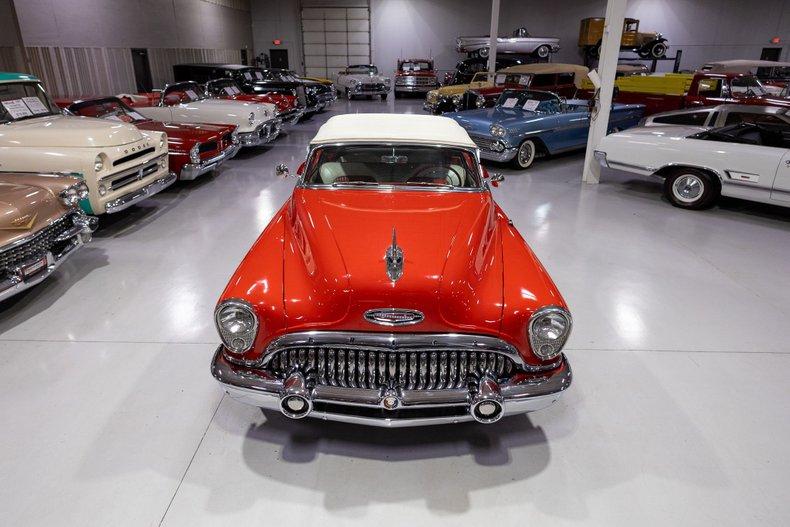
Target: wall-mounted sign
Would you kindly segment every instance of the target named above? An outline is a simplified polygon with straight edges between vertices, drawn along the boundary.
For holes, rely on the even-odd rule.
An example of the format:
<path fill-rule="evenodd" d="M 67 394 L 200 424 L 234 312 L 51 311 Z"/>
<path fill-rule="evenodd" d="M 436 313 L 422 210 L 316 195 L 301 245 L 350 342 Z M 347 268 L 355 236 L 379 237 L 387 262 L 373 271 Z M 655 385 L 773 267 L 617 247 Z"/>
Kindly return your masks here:
<path fill-rule="evenodd" d="M 281 39 L 275 39 L 272 41 L 273 45 L 279 46 L 280 44 L 281 46 Z"/>

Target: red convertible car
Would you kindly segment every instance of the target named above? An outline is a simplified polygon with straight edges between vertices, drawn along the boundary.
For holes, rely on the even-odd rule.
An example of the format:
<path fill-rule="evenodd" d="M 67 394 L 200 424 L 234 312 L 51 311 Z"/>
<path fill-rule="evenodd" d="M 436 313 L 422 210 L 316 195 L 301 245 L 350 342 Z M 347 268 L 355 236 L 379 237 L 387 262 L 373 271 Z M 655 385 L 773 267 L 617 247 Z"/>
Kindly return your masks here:
<path fill-rule="evenodd" d="M 212 361 L 212 373 L 233 399 L 276 410 L 291 418 L 314 417 L 356 423 L 395 427 L 466 421 L 492 423 L 507 415 L 537 410 L 554 402 L 571 383 L 571 369 L 561 351 L 571 330 L 571 317 L 562 296 L 532 251 L 494 200 L 488 185 L 499 185 L 500 176 L 489 177 L 480 164 L 477 148 L 463 128 L 448 118 L 424 115 L 350 114 L 330 118 L 313 139 L 292 195 L 275 215 L 232 276 L 215 309 L 215 322 L 222 341 Z M 279 164 L 275 172 L 288 176 L 288 168 Z"/>
<path fill-rule="evenodd" d="M 216 169 L 228 159 L 232 158 L 238 151 L 240 146 L 234 135 L 235 125 L 160 122 L 148 119 L 116 97 L 102 97 L 73 101 L 66 99 L 58 99 L 55 103 L 75 115 L 121 121 L 133 124 L 140 129 L 167 133 L 169 168 L 182 180 L 191 180 Z"/>
<path fill-rule="evenodd" d="M 216 98 L 261 103 L 270 103 L 275 105 L 277 109 L 277 117 L 281 119 L 284 124 L 295 124 L 305 115 L 305 106 L 299 102 L 298 96 L 292 94 L 272 92 L 266 93 L 244 93 L 238 85 L 236 81 L 230 78 L 222 78 L 207 81 L 204 85 L 207 96 Z"/>

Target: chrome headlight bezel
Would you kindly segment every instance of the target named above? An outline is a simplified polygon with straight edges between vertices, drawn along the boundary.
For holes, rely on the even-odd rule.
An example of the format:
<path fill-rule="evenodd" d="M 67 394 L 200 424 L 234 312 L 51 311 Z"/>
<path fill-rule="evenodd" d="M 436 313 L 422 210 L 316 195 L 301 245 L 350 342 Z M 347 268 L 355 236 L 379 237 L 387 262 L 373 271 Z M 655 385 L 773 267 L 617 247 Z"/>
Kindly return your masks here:
<path fill-rule="evenodd" d="M 495 123 L 490 126 L 489 131 L 494 137 L 500 137 L 500 138 L 505 136 L 507 131 L 505 128 L 498 124 Z"/>
<path fill-rule="evenodd" d="M 460 107 L 462 100 L 462 95 L 460 94 L 455 94 L 451 96 L 451 101 L 454 106 L 458 108 Z"/>
<path fill-rule="evenodd" d="M 71 207 L 76 207 L 82 199 L 88 198 L 89 190 L 84 180 L 68 187 L 59 193 L 60 200 L 65 205 Z"/>
<path fill-rule="evenodd" d="M 253 125 L 255 119 L 255 115 L 254 112 L 250 112 L 249 116 L 248 117 L 248 123 L 249 125 Z"/>
<path fill-rule="evenodd" d="M 105 156 L 102 154 L 97 154 L 94 160 L 94 171 L 98 173 L 99 172 L 101 172 L 104 168 L 104 160 Z"/>
<path fill-rule="evenodd" d="M 222 302 L 216 307 L 214 316 L 215 326 L 224 345 L 229 351 L 238 354 L 244 353 L 253 347 L 259 326 L 258 317 L 252 305 L 248 302 L 242 299 L 232 298 Z M 229 323 L 238 322 L 239 317 L 228 318 L 234 312 L 251 318 L 247 322 L 247 327 L 239 331 L 234 331 L 232 327 L 229 327 Z"/>
<path fill-rule="evenodd" d="M 475 100 L 475 104 L 476 108 L 480 109 L 484 107 L 485 105 L 485 98 L 481 96 L 478 95 Z"/>
<path fill-rule="evenodd" d="M 543 307 L 536 311 L 530 318 L 527 329 L 530 345 L 533 353 L 542 360 L 550 360 L 556 358 L 561 352 L 572 330 L 572 318 L 570 313 L 564 308 L 552 305 Z M 557 331 L 557 337 L 549 337 L 545 334 L 548 332 Z M 550 325 L 544 325 L 548 321 Z"/>
<path fill-rule="evenodd" d="M 196 164 L 200 162 L 200 143 L 196 143 L 190 150 L 189 152 L 189 156 L 191 163 Z"/>

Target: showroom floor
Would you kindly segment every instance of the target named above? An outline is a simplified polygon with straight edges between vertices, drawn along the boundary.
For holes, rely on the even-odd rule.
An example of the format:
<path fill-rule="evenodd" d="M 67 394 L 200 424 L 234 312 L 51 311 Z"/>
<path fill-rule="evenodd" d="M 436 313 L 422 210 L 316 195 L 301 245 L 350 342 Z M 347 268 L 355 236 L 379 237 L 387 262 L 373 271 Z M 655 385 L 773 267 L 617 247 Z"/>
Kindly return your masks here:
<path fill-rule="evenodd" d="M 506 419 L 494 426 L 471 424 L 415 429 L 387 430 L 311 421 L 293 422 L 228 399 L 211 376 L 207 365 L 219 341 L 211 321 L 214 304 L 235 266 L 289 193 L 294 181 L 274 178 L 273 165 L 286 161 L 294 171 L 319 124 L 333 114 L 348 111 L 421 112 L 419 100 L 399 101 L 344 101 L 258 152 L 243 152 L 217 175 L 175 187 L 125 213 L 103 220 L 95 239 L 45 283 L 0 306 L 0 507 L 5 525 L 276 525 L 282 521 L 292 525 L 483 525 L 494 519 L 501 525 L 787 525 L 790 424 L 790 272 L 790 211 L 732 200 L 703 213 L 677 210 L 661 200 L 658 183 L 606 171 L 601 186 L 580 186 L 581 153 L 539 162 L 528 172 L 509 174 L 495 195 L 554 278 L 573 311 L 576 327 L 566 350 L 575 371 L 574 385 L 559 404 L 539 413 Z"/>

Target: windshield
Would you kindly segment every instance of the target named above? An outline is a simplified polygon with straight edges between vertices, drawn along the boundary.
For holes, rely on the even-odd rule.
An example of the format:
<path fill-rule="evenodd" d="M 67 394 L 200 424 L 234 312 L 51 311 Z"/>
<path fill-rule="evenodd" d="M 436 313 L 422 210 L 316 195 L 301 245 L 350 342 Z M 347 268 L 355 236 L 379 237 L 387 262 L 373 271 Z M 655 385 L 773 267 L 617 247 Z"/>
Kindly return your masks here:
<path fill-rule="evenodd" d="M 763 86 L 757 78 L 752 76 L 741 77 L 733 78 L 730 84 L 732 96 L 759 96 L 761 97 L 767 95 L 767 93 Z"/>
<path fill-rule="evenodd" d="M 428 71 L 433 69 L 432 62 L 426 61 L 405 61 L 400 64 L 400 71 Z"/>
<path fill-rule="evenodd" d="M 378 74 L 378 70 L 375 66 L 363 65 L 357 65 L 353 66 L 349 66 L 347 69 L 347 74 L 370 74 L 374 75 Z"/>
<path fill-rule="evenodd" d="M 560 99 L 555 95 L 550 93 L 537 91 L 525 91 L 507 90 L 502 93 L 497 103 L 497 107 L 504 108 L 521 109 L 529 111 L 542 112 L 556 112 L 560 111 L 561 105 Z"/>
<path fill-rule="evenodd" d="M 234 96 L 242 93 L 233 79 L 220 79 L 207 82 L 206 87 L 209 93 L 215 96 Z"/>
<path fill-rule="evenodd" d="M 120 121 L 128 123 L 141 122 L 147 120 L 145 117 L 128 106 L 120 100 L 115 98 L 109 98 L 107 99 L 93 100 L 85 101 L 73 104 L 69 107 L 69 111 L 76 115 L 87 117 L 92 117 Z"/>
<path fill-rule="evenodd" d="M 355 144 L 346 146 L 329 146 L 315 149 L 303 180 L 309 186 L 319 185 L 373 187 L 386 186 L 413 187 L 464 188 L 480 188 L 481 184 L 475 157 L 471 151 L 453 148 L 440 148 L 417 145 L 400 145 L 392 146 Z"/>
<path fill-rule="evenodd" d="M 43 116 L 61 114 L 60 110 L 49 98 L 39 83 L 35 82 L 20 82 L 16 83 L 0 83 L 0 122 L 20 121 L 26 119 Z"/>
<path fill-rule="evenodd" d="M 199 85 L 194 82 L 183 82 L 167 87 L 163 93 L 163 98 L 164 104 L 168 106 L 183 103 L 195 102 L 205 98 Z"/>

